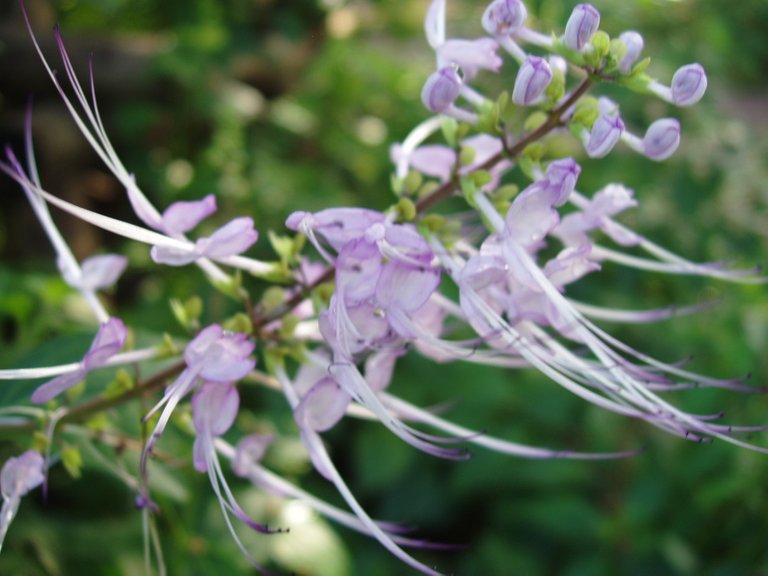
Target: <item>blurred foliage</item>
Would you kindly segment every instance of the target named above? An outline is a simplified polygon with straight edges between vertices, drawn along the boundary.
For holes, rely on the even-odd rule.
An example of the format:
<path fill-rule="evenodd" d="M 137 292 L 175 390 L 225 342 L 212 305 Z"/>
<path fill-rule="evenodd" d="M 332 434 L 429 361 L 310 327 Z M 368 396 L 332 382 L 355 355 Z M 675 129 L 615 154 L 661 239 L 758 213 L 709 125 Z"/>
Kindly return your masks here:
<path fill-rule="evenodd" d="M 421 32 L 426 1 L 267 0 L 68 0 L 51 4 L 67 38 L 155 39 L 157 46 L 139 82 L 152 86 L 146 97 L 103 101 L 108 128 L 124 161 L 158 205 L 215 192 L 223 215 L 252 213 L 264 239 L 292 210 L 354 205 L 382 208 L 390 204 L 388 146 L 426 116 L 419 101 L 420 86 L 434 61 Z M 644 424 L 609 415 L 569 395 L 539 374 L 432 364 L 408 355 L 398 367 L 393 392 L 426 405 L 451 400 L 450 417 L 503 438 L 552 447 L 592 451 L 646 448 L 633 459 L 593 463 L 514 460 L 479 451 L 469 463 L 436 462 L 398 441 L 379 426 L 357 421 L 344 422 L 325 436 L 341 471 L 373 516 L 410 523 L 429 539 L 468 545 L 454 552 L 416 554 L 454 574 L 601 575 L 768 575 L 768 493 L 765 488 L 768 458 L 719 443 L 697 445 L 670 437 Z M 694 259 L 761 263 L 768 254 L 768 103 L 766 99 L 768 3 L 763 0 L 594 0 L 610 33 L 633 28 L 643 32 L 653 74 L 666 81 L 681 64 L 699 60 L 709 71 L 711 92 L 696 109 L 674 110 L 655 100 L 617 93 L 627 123 L 641 131 L 653 118 L 672 113 L 683 120 L 683 147 L 672 160 L 660 166 L 621 150 L 598 163 L 584 160 L 580 188 L 590 193 L 614 180 L 635 188 L 641 207 L 624 219 L 663 245 Z M 24 501 L 0 559 L 0 572 L 11 574 L 134 574 L 142 572 L 141 522 L 130 491 L 104 463 L 105 456 L 135 470 L 136 445 L 103 441 L 96 431 L 93 437 L 67 435 L 83 453 L 82 479 L 74 482 L 60 466 L 52 470 L 47 502 L 37 493 Z M 720 300 L 715 309 L 655 326 L 616 327 L 615 334 L 640 349 L 670 361 L 695 355 L 694 370 L 724 377 L 752 372 L 756 385 L 768 381 L 768 301 L 765 287 L 738 287 L 694 279 L 661 277 L 610 267 L 576 288 L 575 298 L 630 308 Z M 43 239 L 23 248 L 10 232 L 25 207 L 20 201 L 0 217 L 0 325 L 2 366 L 33 366 L 69 360 L 88 344 L 79 304 L 58 277 Z M 182 418 L 161 442 L 164 463 L 152 470 L 161 507 L 160 527 L 170 574 L 251 574 L 228 533 L 206 478 L 191 471 L 191 443 Z M 255 556 L 296 574 L 397 574 L 406 570 L 375 542 L 312 517 L 285 536 L 243 535 Z M 167 302 L 199 294 L 205 303 L 203 321 L 219 320 L 234 310 L 232 303 L 204 286 L 195 270 L 157 270 L 142 247 L 117 244 L 131 257 L 131 270 L 112 297 L 126 323 L 141 328 L 140 339 L 161 339 L 164 331 L 183 336 Z M 695 389 L 674 398 L 691 410 L 714 413 L 726 408 L 729 422 L 764 424 L 768 400 L 756 396 Z M 269 427 L 292 434 L 291 415 L 279 397 L 261 389 L 243 391 L 242 429 Z M 329 484 L 307 472 L 309 465 L 287 438 L 267 463 L 319 495 L 340 503 Z M 238 495 L 253 517 L 291 523 L 287 505 L 237 482 Z M 484 3 L 449 0 L 449 29 L 457 35 L 477 34 Z M 543 30 L 561 30 L 575 0 L 531 0 L 527 4 Z M 108 414 L 138 436 L 138 418 L 146 407 Z M 20 400 L 28 384 L 3 384 L 3 403 Z M 495 85 L 512 85 L 513 69 L 506 69 Z M 57 174 L 45 174 L 42 179 L 56 192 Z M 14 114 L 13 102 L 4 98 L 0 112 Z M 92 158 L 83 173 L 101 169 Z M 3 183 L 4 198 L 19 193 Z M 28 65 L 43 71 L 30 51 Z M 255 253 L 271 257 L 262 241 Z M 126 215 L 122 200 L 113 209 Z M 7 445 L 1 459 L 17 450 Z"/>

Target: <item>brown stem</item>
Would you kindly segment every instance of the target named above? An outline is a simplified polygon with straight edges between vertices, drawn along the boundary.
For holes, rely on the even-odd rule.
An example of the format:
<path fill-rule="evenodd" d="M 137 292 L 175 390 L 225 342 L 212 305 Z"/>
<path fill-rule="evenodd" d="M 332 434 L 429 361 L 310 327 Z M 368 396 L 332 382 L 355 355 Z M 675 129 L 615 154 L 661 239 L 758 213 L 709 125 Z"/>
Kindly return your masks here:
<path fill-rule="evenodd" d="M 589 90 L 593 81 L 587 76 L 576 88 L 559 106 L 552 111 L 544 123 L 524 136 L 518 141 L 502 152 L 493 156 L 477 169 L 482 170 L 487 170 L 506 157 L 514 157 L 520 154 L 527 146 L 543 137 L 562 124 L 562 116 L 569 109 Z M 332 279 L 335 271 L 334 266 L 329 266 L 318 279 L 295 293 L 282 305 L 265 314 L 252 317 L 255 332 L 270 322 L 279 318 L 288 313 L 306 298 L 314 288 Z M 458 177 L 454 176 L 451 180 L 442 185 L 429 195 L 419 200 L 416 204 L 417 213 L 421 214 L 449 197 L 460 188 Z"/>
<path fill-rule="evenodd" d="M 181 372 L 185 367 L 185 362 L 179 362 L 162 370 L 139 385 L 117 396 L 107 398 L 101 397 L 90 400 L 76 406 L 66 409 L 58 421 L 60 424 L 67 423 L 81 422 L 98 413 L 154 390 L 160 387 L 170 378 Z M 32 432 L 38 428 L 38 422 L 32 419 L 26 422 L 15 425 L 0 425 L 0 432 L 2 436 L 26 432 Z"/>
<path fill-rule="evenodd" d="M 518 155 L 529 145 L 545 136 L 555 128 L 561 125 L 563 114 L 570 108 L 588 91 L 592 84 L 592 80 L 587 76 L 577 87 L 558 107 L 554 109 L 543 124 L 526 135 L 506 150 L 495 155 L 478 167 L 478 170 L 486 170 L 492 167 L 505 157 L 514 157 Z M 457 177 L 454 177 L 427 196 L 419 200 L 416 204 L 417 213 L 422 213 L 444 200 L 460 189 L 460 184 Z"/>

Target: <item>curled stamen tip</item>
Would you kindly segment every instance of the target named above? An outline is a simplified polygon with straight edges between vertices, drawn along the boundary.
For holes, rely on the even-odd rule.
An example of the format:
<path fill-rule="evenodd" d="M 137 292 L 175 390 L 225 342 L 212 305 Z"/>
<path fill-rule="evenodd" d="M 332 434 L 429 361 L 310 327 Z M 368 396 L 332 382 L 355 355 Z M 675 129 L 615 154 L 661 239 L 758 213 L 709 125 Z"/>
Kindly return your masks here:
<path fill-rule="evenodd" d="M 148 496 L 144 495 L 140 495 L 135 498 L 134 504 L 136 508 L 140 510 L 147 509 L 154 511 L 159 511 L 159 506 Z"/>

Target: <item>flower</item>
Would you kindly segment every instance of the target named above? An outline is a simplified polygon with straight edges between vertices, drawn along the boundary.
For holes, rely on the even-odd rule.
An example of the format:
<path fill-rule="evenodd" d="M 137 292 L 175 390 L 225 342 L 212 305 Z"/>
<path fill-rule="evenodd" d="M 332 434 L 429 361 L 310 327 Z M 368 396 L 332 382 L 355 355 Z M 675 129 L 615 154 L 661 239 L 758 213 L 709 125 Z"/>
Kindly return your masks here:
<path fill-rule="evenodd" d="M 581 52 L 598 29 L 600 22 L 600 14 L 596 8 L 590 4 L 583 3 L 575 6 L 567 22 L 563 39 L 564 43 L 569 49 Z"/>
<path fill-rule="evenodd" d="M 543 99 L 544 92 L 551 82 L 553 75 L 552 71 L 546 59 L 534 56 L 528 56 L 516 76 L 512 97 L 513 102 L 521 106 L 527 106 L 535 104 L 539 102 Z"/>
<path fill-rule="evenodd" d="M 127 337 L 127 329 L 121 320 L 113 317 L 101 325 L 89 349 L 75 370 L 61 375 L 39 386 L 32 394 L 32 401 L 36 403 L 44 403 L 66 390 L 74 386 L 84 379 L 88 373 L 102 366 L 122 349 Z"/>
<path fill-rule="evenodd" d="M 8 459 L 0 471 L 0 489 L 2 493 L 3 503 L 0 513 L 0 550 L 10 524 L 17 512 L 22 497 L 43 483 L 45 475 L 45 464 L 43 456 L 38 452 L 29 450 L 19 456 Z"/>

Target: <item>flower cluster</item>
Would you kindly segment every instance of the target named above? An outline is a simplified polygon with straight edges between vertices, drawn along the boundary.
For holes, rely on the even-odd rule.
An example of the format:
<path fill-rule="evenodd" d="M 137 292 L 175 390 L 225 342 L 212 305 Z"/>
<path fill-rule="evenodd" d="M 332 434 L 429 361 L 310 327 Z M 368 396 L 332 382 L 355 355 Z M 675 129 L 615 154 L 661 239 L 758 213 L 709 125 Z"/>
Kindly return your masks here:
<path fill-rule="evenodd" d="M 285 225 L 296 236 L 273 242 L 281 263 L 267 263 L 242 255 L 259 239 L 251 217 L 237 217 L 207 236 L 191 241 L 186 235 L 217 210 L 213 195 L 156 209 L 124 167 L 103 129 L 91 78 L 90 100 L 78 79 L 58 29 L 56 35 L 72 99 L 31 36 L 44 65 L 79 129 L 122 186 L 141 226 L 84 209 L 45 191 L 37 174 L 28 124 L 25 167 L 9 148 L 0 169 L 20 185 L 55 248 L 63 277 L 89 304 L 99 328 L 84 357 L 68 365 L 0 371 L 0 378 L 52 378 L 31 393 L 31 402 L 45 405 L 53 423 L 82 416 L 83 409 L 57 404 L 57 397 L 87 378 L 92 371 L 174 356 L 176 362 L 123 392 L 122 402 L 164 386 L 166 391 L 142 420 L 148 431 L 133 484 L 137 505 L 148 517 L 156 511 L 150 483 L 156 447 L 179 406 L 191 395 L 191 466 L 208 476 L 236 544 L 258 569 L 264 571 L 239 538 L 230 516 L 264 535 L 276 532 L 251 518 L 231 492 L 219 457 L 229 461 L 235 474 L 274 494 L 298 500 L 348 527 L 370 535 L 406 564 L 426 574 L 439 574 L 403 549 L 445 547 L 405 536 L 400 525 L 373 520 L 360 505 L 335 466 L 320 436 L 349 415 L 376 419 L 400 439 L 430 455 L 457 461 L 468 458 L 467 444 L 527 458 L 601 459 L 632 456 L 633 452 L 587 453 L 523 445 L 466 427 L 395 396 L 388 390 L 398 358 L 413 352 L 437 362 L 466 362 L 537 371 L 572 393 L 606 410 L 642 420 L 681 438 L 704 442 L 716 439 L 761 452 L 768 451 L 740 435 L 763 428 L 727 425 L 709 415 L 687 413 L 658 393 L 703 385 L 745 391 L 742 381 L 714 379 L 652 357 L 621 342 L 597 325 L 603 319 L 643 323 L 671 316 L 671 310 L 625 311 L 577 301 L 569 296 L 571 285 L 609 265 L 754 283 L 765 281 L 751 270 L 732 270 L 718 263 L 699 264 L 677 256 L 619 222 L 620 213 L 639 205 L 632 190 L 612 182 L 591 194 L 577 190 L 582 169 L 577 158 L 551 154 L 544 145 L 551 137 L 571 138 L 588 158 L 604 158 L 620 143 L 655 162 L 669 159 L 680 145 L 681 123 L 675 118 L 658 118 L 639 137 L 629 131 L 617 102 L 589 92 L 605 81 L 682 106 L 694 105 L 706 92 L 707 78 L 700 64 L 682 66 L 667 87 L 647 75 L 641 34 L 627 30 L 614 39 L 600 29 L 600 12 L 591 4 L 576 5 L 560 34 L 543 33 L 531 28 L 523 0 L 492 0 L 478 24 L 485 34 L 472 40 L 447 37 L 445 0 L 432 0 L 425 19 L 426 38 L 436 57 L 435 69 L 424 81 L 420 99 L 431 115 L 391 150 L 396 205 L 384 212 L 346 206 L 291 213 Z M 50 204 L 110 232 L 150 245 L 151 259 L 158 265 L 197 265 L 215 286 L 245 305 L 242 314 L 202 327 L 189 309 L 177 313 L 191 331 L 188 342 L 130 351 L 129 328 L 105 309 L 96 292 L 116 283 L 127 262 L 121 255 L 99 255 L 78 264 L 47 211 Z M 261 461 L 274 437 L 255 432 L 244 435 L 235 447 L 226 441 L 241 409 L 239 387 L 256 381 L 280 390 L 293 414 L 297 432 L 317 472 L 334 484 L 350 512 L 325 503 L 267 469 Z M 32 450 L 5 463 L 0 478 L 4 502 L 0 527 L 1 541 L 23 495 L 41 483 L 51 460 Z M 290 284 L 251 307 L 250 284 L 229 269 Z M 511 94 L 483 94 L 482 75 L 489 73 L 507 76 Z M 432 207 L 455 195 L 464 198 L 470 212 L 431 214 Z M 94 391 L 86 414 L 115 404 L 115 398 Z M 502 55 L 511 57 L 514 79 Z M 56 445 L 51 425 L 48 451 Z M 257 372 L 257 353 L 265 368 Z M 303 237 L 313 247 L 303 252 Z"/>

